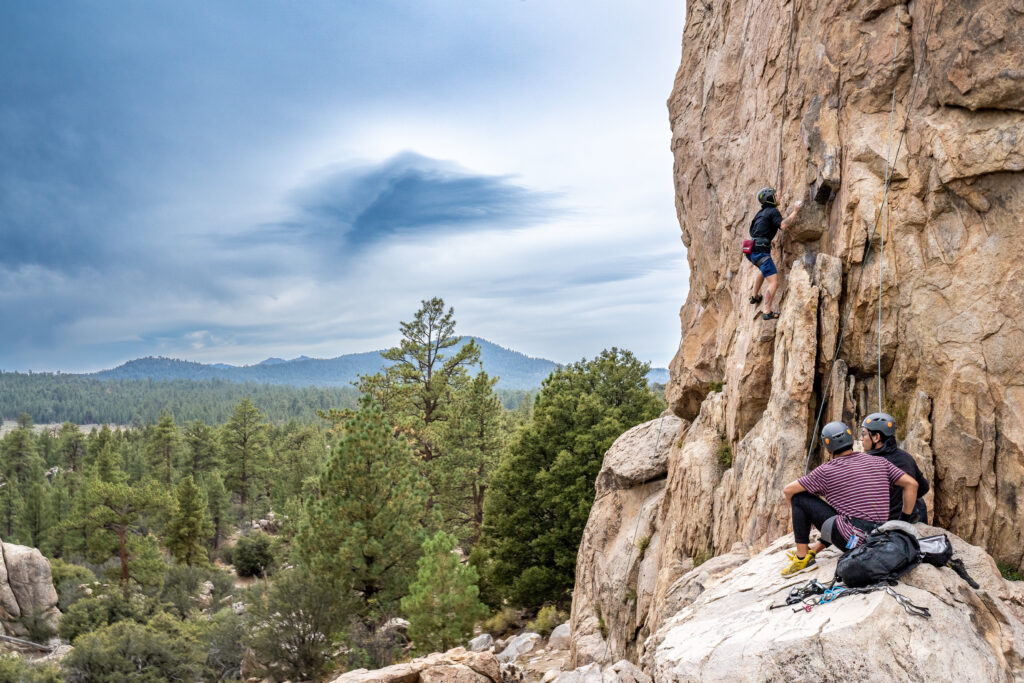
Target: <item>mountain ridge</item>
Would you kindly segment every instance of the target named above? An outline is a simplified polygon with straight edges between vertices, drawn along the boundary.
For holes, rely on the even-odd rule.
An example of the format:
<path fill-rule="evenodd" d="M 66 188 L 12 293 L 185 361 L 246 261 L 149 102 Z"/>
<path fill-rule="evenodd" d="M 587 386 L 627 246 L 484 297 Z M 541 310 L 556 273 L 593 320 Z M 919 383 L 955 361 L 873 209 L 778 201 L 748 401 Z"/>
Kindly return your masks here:
<path fill-rule="evenodd" d="M 251 365 L 209 364 L 174 358 L 149 356 L 131 360 L 113 368 L 81 375 L 102 380 L 108 379 L 197 380 L 219 379 L 237 383 L 256 382 L 297 387 L 320 386 L 328 387 L 349 386 L 361 375 L 374 374 L 387 365 L 388 361 L 381 356 L 381 350 L 339 355 L 331 358 L 311 358 L 303 355 L 289 360 L 272 357 Z M 498 388 L 514 390 L 527 390 L 539 388 L 544 380 L 559 364 L 546 359 L 532 357 L 478 337 L 465 336 L 462 343 L 472 339 L 481 347 L 481 364 L 488 374 L 499 377 Z M 664 383 L 669 378 L 666 368 L 652 368 L 647 378 L 653 382 Z"/>

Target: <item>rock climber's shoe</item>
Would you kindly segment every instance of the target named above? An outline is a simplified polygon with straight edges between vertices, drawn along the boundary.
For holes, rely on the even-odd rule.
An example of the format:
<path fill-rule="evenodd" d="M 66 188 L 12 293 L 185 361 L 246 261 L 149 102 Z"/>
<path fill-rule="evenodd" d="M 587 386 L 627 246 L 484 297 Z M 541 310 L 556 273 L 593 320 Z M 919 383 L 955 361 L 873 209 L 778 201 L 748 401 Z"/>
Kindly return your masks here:
<path fill-rule="evenodd" d="M 759 294 L 749 297 L 749 303 L 755 305 L 761 303 L 763 299 L 763 296 Z"/>
<path fill-rule="evenodd" d="M 778 319 L 780 316 L 778 312 L 770 312 L 761 314 L 762 320 L 768 321 L 769 320 Z"/>
<path fill-rule="evenodd" d="M 809 550 L 804 558 L 797 558 L 793 553 L 786 553 L 791 559 L 790 565 L 781 571 L 781 576 L 786 577 L 790 577 L 815 568 L 815 552 Z"/>

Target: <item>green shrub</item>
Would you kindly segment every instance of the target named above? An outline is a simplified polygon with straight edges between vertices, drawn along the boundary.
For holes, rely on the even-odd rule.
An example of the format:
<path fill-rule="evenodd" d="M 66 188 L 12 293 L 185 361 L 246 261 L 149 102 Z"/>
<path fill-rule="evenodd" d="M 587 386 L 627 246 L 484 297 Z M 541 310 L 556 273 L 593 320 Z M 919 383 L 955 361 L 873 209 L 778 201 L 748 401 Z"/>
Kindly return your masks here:
<path fill-rule="evenodd" d="M 730 444 L 723 434 L 720 438 L 720 442 L 717 451 L 718 461 L 727 469 L 732 466 L 732 460 L 733 456 Z"/>
<path fill-rule="evenodd" d="M 199 597 L 204 582 L 209 581 L 214 585 L 209 606 L 215 611 L 221 606 L 220 602 L 234 591 L 234 582 L 232 576 L 227 572 L 213 568 L 193 567 L 182 565 L 168 566 L 165 574 L 163 587 L 159 596 L 160 600 L 171 607 L 172 611 L 181 619 L 187 618 L 191 612 L 200 608 Z"/>
<path fill-rule="evenodd" d="M 1004 579 L 1016 581 L 1024 581 L 1024 574 L 1019 567 L 1011 563 L 997 562 L 997 566 L 1000 573 Z"/>
<path fill-rule="evenodd" d="M 247 619 L 251 628 L 248 643 L 253 652 L 254 667 L 261 675 L 276 680 L 318 680 L 331 664 L 330 656 L 334 648 L 333 637 L 341 628 L 351 604 L 346 605 L 338 598 L 346 593 L 301 569 L 291 569 L 277 574 L 271 584 L 265 600 L 259 597 L 248 604 Z"/>
<path fill-rule="evenodd" d="M 479 599 L 492 610 L 501 606 L 503 602 L 503 598 L 497 585 L 493 578 L 493 570 L 494 564 L 493 560 L 481 545 L 476 545 L 469 554 L 468 563 L 476 568 L 479 578 Z"/>
<path fill-rule="evenodd" d="M 50 619 L 46 616 L 46 612 L 38 608 L 36 608 L 22 615 L 20 622 L 27 632 L 27 638 L 32 641 L 38 643 L 44 643 L 54 636 L 55 632 Z"/>
<path fill-rule="evenodd" d="M 639 551 L 639 556 L 642 560 L 651 542 L 651 536 L 646 536 L 639 539 L 636 544 Z"/>
<path fill-rule="evenodd" d="M 704 549 L 697 551 L 693 557 L 694 567 L 700 566 L 701 565 L 713 557 L 714 557 L 714 552 L 710 549 Z"/>
<path fill-rule="evenodd" d="M 257 532 L 239 539 L 232 553 L 232 559 L 238 575 L 242 577 L 261 576 L 265 573 L 270 574 L 274 563 L 274 558 L 272 550 L 272 539 L 265 533 Z"/>
<path fill-rule="evenodd" d="M 205 665 L 210 680 L 237 680 L 240 676 L 241 665 L 245 652 L 245 642 L 247 633 L 243 617 L 234 613 L 230 607 L 219 610 L 211 619 L 202 618 L 192 619 L 185 622 L 182 628 L 196 639 L 205 653 Z"/>
<path fill-rule="evenodd" d="M 539 634 L 542 636 L 547 637 L 557 626 L 565 621 L 566 617 L 565 613 L 560 613 L 554 605 L 549 605 L 541 608 L 535 619 L 527 623 L 526 628 Z"/>
<path fill-rule="evenodd" d="M 506 606 L 483 622 L 481 626 L 484 631 L 499 637 L 503 635 L 513 628 L 518 626 L 519 620 L 519 613 L 516 609 Z"/>
<path fill-rule="evenodd" d="M 73 603 L 87 595 L 80 587 L 85 584 L 90 584 L 96 581 L 96 576 L 91 570 L 85 567 L 67 562 L 58 558 L 50 559 L 53 585 L 58 595 L 58 609 L 62 612 L 66 612 Z"/>
<path fill-rule="evenodd" d="M 60 669 L 53 663 L 31 663 L 14 654 L 2 654 L 0 658 L 0 681 L 7 683 L 61 683 Z"/>
<path fill-rule="evenodd" d="M 202 680 L 205 676 L 205 654 L 201 645 L 197 640 L 182 633 L 174 617 L 164 614 L 156 616 L 150 624 L 143 625 L 129 621 L 121 621 L 80 636 L 74 644 L 74 648 L 62 664 L 67 683 L 121 683 L 128 680 L 149 683 L 177 680 L 184 681 Z"/>
<path fill-rule="evenodd" d="M 713 393 L 717 392 L 721 392 L 723 388 L 725 383 L 721 381 L 711 381 L 709 384 L 709 390 Z"/>
<path fill-rule="evenodd" d="M 108 594 L 101 594 L 81 599 L 74 603 L 62 617 L 59 623 L 58 633 L 62 639 L 72 642 L 82 635 L 114 623 L 127 620 L 145 624 L 152 616 L 156 608 L 154 603 L 139 596 L 126 600 L 118 589 Z"/>

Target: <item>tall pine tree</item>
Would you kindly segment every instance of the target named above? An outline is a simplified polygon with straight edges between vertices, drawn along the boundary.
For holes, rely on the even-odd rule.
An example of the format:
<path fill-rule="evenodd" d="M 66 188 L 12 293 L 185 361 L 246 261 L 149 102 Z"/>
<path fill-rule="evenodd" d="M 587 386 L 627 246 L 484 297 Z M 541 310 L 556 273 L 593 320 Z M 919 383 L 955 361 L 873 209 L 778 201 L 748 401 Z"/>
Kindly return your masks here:
<path fill-rule="evenodd" d="M 410 585 L 409 595 L 401 599 L 401 607 L 409 622 L 408 635 L 419 652 L 444 651 L 466 641 L 472 636 L 475 623 L 486 615 L 488 610 L 479 600 L 478 578 L 477 571 L 473 566 L 461 564 L 456 552 L 457 538 L 440 530 L 423 544 L 423 554 L 417 562 L 418 569 L 415 581 Z"/>
<path fill-rule="evenodd" d="M 378 407 L 371 405 L 361 409 L 344 426 L 344 431 L 333 448 L 329 461 L 317 484 L 318 497 L 307 501 L 305 518 L 294 541 L 301 561 L 314 574 L 346 586 L 361 597 L 364 615 L 388 613 L 406 591 L 429 519 L 426 503 L 428 490 L 415 465 L 408 445 L 394 436 L 393 431 Z"/>
<path fill-rule="evenodd" d="M 229 491 L 237 495 L 250 520 L 252 520 L 252 498 L 259 493 L 259 486 L 266 472 L 268 453 L 267 427 L 261 414 L 251 400 L 246 398 L 238 403 L 232 416 L 221 432 L 222 452 L 225 464 L 225 484 Z"/>
<path fill-rule="evenodd" d="M 529 423 L 519 431 L 494 475 L 485 506 L 484 541 L 493 559 L 493 577 L 520 606 L 537 606 L 549 601 L 567 605 L 573 585 L 578 548 L 594 497 L 594 485 L 605 452 L 619 435 L 636 424 L 655 418 L 665 405 L 649 388 L 645 378 L 650 366 L 637 360 L 630 352 L 613 348 L 590 360 L 581 361 L 554 371 L 543 383 Z"/>
<path fill-rule="evenodd" d="M 207 566 L 209 562 L 205 543 L 213 534 L 213 526 L 207 515 L 207 502 L 192 477 L 188 476 L 181 481 L 176 492 L 176 505 L 165 530 L 165 545 L 177 562 L 190 566 Z"/>

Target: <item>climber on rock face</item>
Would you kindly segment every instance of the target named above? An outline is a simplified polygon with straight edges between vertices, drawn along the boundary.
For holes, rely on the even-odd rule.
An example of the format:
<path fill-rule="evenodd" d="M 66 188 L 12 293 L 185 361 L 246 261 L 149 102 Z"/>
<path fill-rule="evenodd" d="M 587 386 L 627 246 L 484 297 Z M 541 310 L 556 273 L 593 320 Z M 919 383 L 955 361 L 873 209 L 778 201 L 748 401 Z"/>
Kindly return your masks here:
<path fill-rule="evenodd" d="M 751 239 L 744 244 L 744 253 L 747 259 L 758 268 L 759 272 L 756 278 L 753 294 L 748 301 L 752 304 L 764 303 L 762 319 L 769 320 L 780 317 L 770 308 L 778 286 L 778 272 L 771 256 L 771 243 L 779 230 L 785 231 L 795 222 L 797 213 L 802 205 L 802 201 L 797 201 L 792 211 L 784 220 L 778 208 L 778 203 L 775 188 L 765 187 L 758 192 L 757 198 L 762 206 L 751 222 L 749 233 Z M 767 281 L 766 293 L 763 297 L 759 291 Z"/>
<path fill-rule="evenodd" d="M 865 452 L 885 459 L 914 478 L 918 484 L 918 497 L 912 514 L 908 516 L 902 515 L 902 493 L 897 487 L 890 490 L 890 504 L 889 519 L 897 519 L 914 523 L 919 522 L 927 522 L 927 506 L 922 497 L 930 490 L 929 481 L 920 470 L 913 456 L 897 447 L 895 435 L 895 418 L 887 413 L 873 413 L 865 418 L 861 425 L 860 434 L 861 444 Z"/>
<path fill-rule="evenodd" d="M 889 490 L 892 485 L 902 489 L 902 509 L 908 516 L 916 504 L 918 485 L 916 480 L 883 458 L 853 451 L 854 436 L 849 427 L 841 422 L 830 422 L 821 432 L 822 443 L 834 457 L 806 475 L 786 485 L 783 492 L 791 507 L 796 553 L 788 553 L 790 564 L 781 572 L 782 576 L 792 576 L 813 567 L 816 553 L 833 544 L 845 552 L 862 543 L 869 532 L 889 519 Z M 822 536 L 813 548 L 808 546 L 811 526 L 818 528 Z"/>

